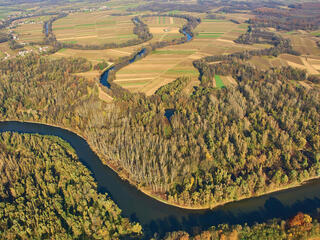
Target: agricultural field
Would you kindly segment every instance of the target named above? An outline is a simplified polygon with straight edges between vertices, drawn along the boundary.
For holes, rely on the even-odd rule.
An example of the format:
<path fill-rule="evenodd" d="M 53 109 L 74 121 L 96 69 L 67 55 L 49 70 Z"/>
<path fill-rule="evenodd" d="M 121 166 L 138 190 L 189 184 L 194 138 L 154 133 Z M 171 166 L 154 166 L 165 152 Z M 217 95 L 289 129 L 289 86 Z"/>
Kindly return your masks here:
<path fill-rule="evenodd" d="M 131 20 L 132 16 L 109 16 L 110 12 L 106 11 L 99 11 L 95 12 L 84 12 L 71 14 L 54 22 L 53 27 L 53 31 L 56 36 L 57 40 L 62 42 L 78 44 L 85 45 L 98 45 L 108 43 L 116 42 L 118 43 L 125 42 L 131 39 L 136 39 L 137 35 L 133 34 L 134 25 Z"/>
<path fill-rule="evenodd" d="M 283 37 L 286 37 L 290 39 L 295 50 L 299 52 L 303 55 L 320 55 L 320 49 L 318 46 L 317 48 L 316 41 L 318 39 L 311 34 L 307 33 L 298 33 L 296 34 L 290 34 Z"/>
<path fill-rule="evenodd" d="M 18 39 L 19 42 L 23 42 L 27 43 L 34 42 L 38 42 L 42 41 L 44 37 L 43 30 L 43 22 L 48 20 L 53 16 L 42 16 L 38 17 L 30 18 L 18 20 L 13 23 L 14 29 L 13 29 L 15 34 L 17 35 Z"/>
<path fill-rule="evenodd" d="M 198 80 L 198 72 L 193 66 L 193 61 L 202 57 L 210 55 L 229 54 L 235 52 L 243 51 L 245 49 L 262 49 L 270 46 L 265 44 L 249 45 L 235 44 L 233 40 L 246 31 L 246 24 L 235 24 L 227 20 L 211 21 L 204 21 L 194 30 L 197 34 L 193 40 L 187 43 L 163 48 L 156 50 L 146 57 L 122 69 L 117 73 L 115 82 L 121 86 L 133 92 L 143 92 L 151 96 L 158 88 L 172 81 L 181 76 L 190 77 L 195 85 Z"/>
<path fill-rule="evenodd" d="M 16 8 L 14 7 L 0 6 L 0 20 L 3 19 L 5 19 L 10 15 L 16 14 L 22 12 L 20 11 Z"/>
<path fill-rule="evenodd" d="M 288 38 L 291 40 L 294 50 L 298 51 L 302 56 L 296 56 L 288 54 L 282 54 L 277 57 L 265 56 L 256 56 L 249 60 L 251 64 L 263 70 L 268 69 L 272 67 L 286 66 L 290 66 L 295 68 L 302 69 L 306 70 L 308 74 L 312 74 L 316 75 L 320 74 L 320 57 L 319 59 L 320 52 L 320 48 L 316 44 L 315 38 L 311 34 L 304 31 L 294 31 L 290 32 L 282 33 L 283 37 Z"/>
<path fill-rule="evenodd" d="M 320 74 L 320 58 L 316 56 L 310 56 L 304 55 L 300 56 L 296 56 L 288 54 L 282 54 L 277 57 L 257 56 L 256 56 L 249 60 L 250 63 L 255 66 L 263 70 L 266 70 L 273 67 L 286 66 L 290 66 L 294 68 L 303 69 L 301 70 L 306 70 L 308 74 L 312 74 L 316 75 Z"/>
<path fill-rule="evenodd" d="M 179 31 L 180 28 L 187 22 L 185 19 L 170 17 L 156 16 L 152 16 L 154 17 L 144 17 L 143 20 L 149 27 L 150 32 L 153 34 L 153 39 L 151 40 L 152 42 L 159 41 L 170 40 L 183 37 L 183 36 Z"/>
<path fill-rule="evenodd" d="M 71 49 L 65 48 L 61 49 L 57 52 L 49 56 L 52 58 L 71 57 L 83 57 L 89 60 L 92 64 L 92 65 L 96 65 L 98 63 L 103 61 L 107 62 L 111 64 L 118 60 L 119 58 L 128 56 L 138 51 L 139 47 L 137 46 L 130 46 L 132 47 L 118 48 L 114 49 L 96 50 L 85 50 Z"/>

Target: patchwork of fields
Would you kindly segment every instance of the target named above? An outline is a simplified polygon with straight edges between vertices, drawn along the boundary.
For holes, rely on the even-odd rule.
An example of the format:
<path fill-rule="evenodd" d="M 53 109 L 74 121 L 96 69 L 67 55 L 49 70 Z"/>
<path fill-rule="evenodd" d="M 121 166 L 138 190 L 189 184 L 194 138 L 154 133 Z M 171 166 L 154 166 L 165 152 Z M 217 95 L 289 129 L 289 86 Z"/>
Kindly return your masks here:
<path fill-rule="evenodd" d="M 205 56 L 229 54 L 246 50 L 263 49 L 272 46 L 267 44 L 244 45 L 233 42 L 236 38 L 247 31 L 248 25 L 245 21 L 252 16 L 245 13 L 230 14 L 218 13 L 219 17 L 225 17 L 225 19 L 207 19 L 208 15 L 194 12 L 187 14 L 202 18 L 202 22 L 195 30 L 195 36 L 193 40 L 187 43 L 162 48 L 154 51 L 146 57 L 127 66 L 117 72 L 115 82 L 121 86 L 133 92 L 143 92 L 148 95 L 152 95 L 158 88 L 182 76 L 190 77 L 192 81 L 187 88 L 192 92 L 192 87 L 198 84 L 198 72 L 193 66 L 192 62 Z M 124 9 L 137 6 L 136 2 L 128 0 L 125 5 L 119 1 L 105 4 L 108 9 L 103 10 L 72 13 L 65 17 L 53 22 L 53 31 L 58 41 L 83 45 L 97 45 L 114 42 L 121 43 L 138 37 L 133 32 L 134 25 L 131 20 L 134 15 L 121 15 L 117 16 L 112 14 L 123 13 Z M 101 50 L 88 50 L 62 49 L 49 56 L 53 58 L 66 57 L 85 57 L 94 65 L 103 61 L 112 64 L 122 57 L 128 56 L 152 42 L 162 41 L 175 39 L 184 36 L 178 31 L 187 21 L 181 18 L 157 16 L 143 17 L 143 21 L 149 26 L 150 31 L 153 35 L 153 39 L 146 43 L 124 48 Z M 315 56 L 320 55 L 320 49 L 316 45 L 315 39 L 319 32 L 292 31 L 283 33 L 285 38 L 290 38 L 295 49 L 303 54 L 299 57 L 286 54 L 282 54 L 278 57 L 254 57 L 249 62 L 253 65 L 264 70 L 271 67 L 290 66 L 306 70 L 311 74 L 320 74 L 320 59 Z M 43 22 L 50 17 L 39 17 L 21 21 L 14 30 L 17 34 L 20 42 L 34 42 L 43 40 Z M 230 76 L 216 76 L 212 79 L 214 87 L 221 88 L 236 85 L 237 81 Z M 14 55 L 15 51 L 8 51 L 8 43 L 0 44 L 0 58 L 6 57 L 6 52 Z M 90 80 L 99 79 L 100 71 L 91 71 L 82 74 Z M 171 13 L 186 13 L 179 11 L 175 11 Z M 268 31 L 276 31 L 274 28 Z"/>
<path fill-rule="evenodd" d="M 91 12 L 77 13 L 71 14 L 54 22 L 53 27 L 54 34 L 55 34 L 58 41 L 69 43 L 74 43 L 85 45 L 92 44 L 102 44 L 116 42 L 118 43 L 125 42 L 131 39 L 136 39 L 137 35 L 133 34 L 134 23 L 131 20 L 133 16 L 109 16 L 110 12 L 106 11 L 100 11 L 98 12 Z"/>
<path fill-rule="evenodd" d="M 36 17 L 32 18 L 19 20 L 14 23 L 18 24 L 14 31 L 15 32 L 17 33 L 19 41 L 22 42 L 28 43 L 33 42 L 38 42 L 42 41 L 44 37 L 43 30 L 43 22 L 48 20 L 53 16 L 39 16 L 41 17 Z"/>
<path fill-rule="evenodd" d="M 179 31 L 179 29 L 187 22 L 185 19 L 170 17 L 158 16 L 155 16 L 151 17 L 144 17 L 143 20 L 149 27 L 150 32 L 153 34 L 153 39 L 150 41 L 152 42 L 168 40 L 177 39 L 175 38 L 180 38 L 183 36 Z"/>
<path fill-rule="evenodd" d="M 115 82 L 127 89 L 134 92 L 143 92 L 151 96 L 158 88 L 172 81 L 181 76 L 185 76 L 190 77 L 195 84 L 198 80 L 198 72 L 193 66 L 192 62 L 204 56 L 226 54 L 242 51 L 245 49 L 262 49 L 268 47 L 268 45 L 243 45 L 234 43 L 233 40 L 246 31 L 247 26 L 244 24 L 236 24 L 226 20 L 211 21 L 203 21 L 196 29 L 196 33 L 198 33 L 192 41 L 184 44 L 166 47 L 155 51 L 143 59 L 136 62 L 122 69 L 117 73 Z"/>

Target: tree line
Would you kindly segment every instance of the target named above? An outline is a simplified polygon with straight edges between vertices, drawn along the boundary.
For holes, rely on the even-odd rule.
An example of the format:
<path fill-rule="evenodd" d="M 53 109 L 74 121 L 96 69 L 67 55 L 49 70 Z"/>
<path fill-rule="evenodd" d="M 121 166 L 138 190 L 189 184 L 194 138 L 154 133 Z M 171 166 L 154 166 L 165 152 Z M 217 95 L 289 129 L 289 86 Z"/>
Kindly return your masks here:
<path fill-rule="evenodd" d="M 206 231 L 198 232 L 194 236 L 182 231 L 167 233 L 163 240 L 209 240 L 213 239 L 218 240 L 229 240 L 236 239 L 257 240 L 263 239 L 274 240 L 305 240 L 315 238 L 320 236 L 320 225 L 318 221 L 318 217 L 312 218 L 309 214 L 299 213 L 290 219 L 286 220 L 273 219 L 265 223 L 256 224 L 252 226 L 242 225 L 231 226 L 227 224 L 223 224 L 216 227 L 212 227 Z M 155 240 L 158 238 L 154 238 L 150 240 Z"/>

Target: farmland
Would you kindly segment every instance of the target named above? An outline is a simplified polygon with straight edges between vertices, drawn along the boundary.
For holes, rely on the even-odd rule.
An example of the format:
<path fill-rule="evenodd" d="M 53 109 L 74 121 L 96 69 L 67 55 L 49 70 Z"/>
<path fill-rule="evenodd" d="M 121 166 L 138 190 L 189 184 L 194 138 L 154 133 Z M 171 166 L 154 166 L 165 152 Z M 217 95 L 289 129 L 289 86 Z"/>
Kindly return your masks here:
<path fill-rule="evenodd" d="M 43 22 L 48 20 L 51 16 L 40 16 L 42 17 L 37 17 L 26 19 L 19 20 L 14 22 L 14 26 L 15 24 L 16 26 L 14 29 L 14 31 L 17 35 L 20 42 L 24 42 L 28 43 L 33 42 L 38 42 L 42 41 L 44 36 L 43 31 Z"/>
<path fill-rule="evenodd" d="M 124 68 L 117 73 L 115 82 L 121 86 L 133 92 L 143 92 L 151 96 L 158 88 L 172 81 L 181 76 L 190 77 L 195 85 L 198 83 L 198 72 L 193 66 L 192 61 L 208 55 L 213 55 L 226 54 L 241 51 L 244 49 L 257 49 L 269 47 L 267 45 L 260 44 L 252 45 L 247 45 L 237 44 L 232 41 L 246 31 L 247 24 L 236 24 L 227 20 L 217 21 L 204 21 L 195 29 L 196 35 L 193 40 L 187 43 L 179 45 L 164 47 L 153 52 L 145 58 L 130 65 Z"/>
<path fill-rule="evenodd" d="M 290 66 L 296 68 L 306 70 L 308 74 L 312 74 L 316 75 L 320 74 L 320 61 L 319 57 L 320 53 L 320 48 L 317 47 L 314 37 L 310 34 L 303 32 L 298 32 L 294 31 L 294 32 L 288 34 L 288 32 L 283 35 L 291 40 L 294 49 L 302 55 L 300 56 L 296 56 L 288 54 L 282 54 L 277 57 L 267 56 L 256 56 L 252 58 L 249 62 L 253 65 L 263 70 L 268 69 L 272 67 L 286 66 Z"/>
<path fill-rule="evenodd" d="M 179 18 L 160 16 L 153 16 L 151 17 L 144 17 L 143 20 L 149 27 L 150 31 L 153 35 L 153 39 L 151 40 L 152 42 L 157 41 L 170 40 L 184 36 L 179 32 L 179 28 L 186 23 L 186 20 Z"/>
<path fill-rule="evenodd" d="M 82 57 L 86 58 L 94 64 L 95 64 L 103 60 L 107 62 L 113 62 L 120 57 L 123 57 L 128 56 L 134 52 L 136 48 L 134 47 L 125 47 L 127 48 L 116 49 L 96 50 L 87 50 L 67 49 L 62 49 L 50 56 L 51 57 L 55 58 L 62 57 Z"/>
<path fill-rule="evenodd" d="M 131 20 L 132 16 L 110 16 L 108 11 L 99 11 L 97 12 L 86 12 L 70 14 L 69 16 L 60 19 L 54 22 L 53 27 L 54 34 L 55 34 L 58 41 L 69 43 L 85 45 L 95 44 L 98 45 L 102 44 L 115 42 L 120 43 L 125 42 L 131 39 L 136 39 L 137 37 L 133 32 L 134 25 Z"/>
<path fill-rule="evenodd" d="M 320 29 L 320 3 L 297 1 L 278 1 L 142 0 L 0 0 L 0 27 L 0 100 L 0 130 L 3 134 L 2 155 L 9 163 L 0 165 L 3 170 L 0 215 L 0 239 L 167 239 L 314 239 L 320 236 L 320 191 Z M 66 168 L 65 156 L 58 153 L 66 153 L 73 162 L 82 162 L 87 168 L 85 176 L 92 175 L 91 183 L 99 193 L 94 195 L 87 178 L 80 175 L 68 181 L 60 170 Z M 64 142 L 43 142 L 44 151 L 28 136 L 14 135 L 11 131 L 45 134 L 60 136 L 68 142 L 66 150 Z M 50 156 L 53 160 L 62 159 L 57 165 L 44 164 L 42 169 L 32 167 L 33 156 L 21 144 L 22 140 L 30 144 L 36 158 Z M 78 180 L 83 193 L 70 188 Z M 9 6 L 5 12 L 1 6 Z M 37 200 L 48 199 L 46 203 Z M 27 210 L 21 204 L 26 202 Z"/>

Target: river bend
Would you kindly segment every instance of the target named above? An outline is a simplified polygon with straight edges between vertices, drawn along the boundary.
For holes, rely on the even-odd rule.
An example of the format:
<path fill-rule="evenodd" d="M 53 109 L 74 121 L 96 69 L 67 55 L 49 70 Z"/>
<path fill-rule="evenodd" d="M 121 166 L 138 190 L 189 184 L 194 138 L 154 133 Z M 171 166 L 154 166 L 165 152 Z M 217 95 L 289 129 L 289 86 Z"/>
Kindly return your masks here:
<path fill-rule="evenodd" d="M 212 210 L 191 210 L 183 209 L 165 204 L 146 195 L 141 192 L 127 182 L 122 180 L 113 170 L 103 164 L 99 158 L 91 149 L 85 140 L 76 134 L 64 129 L 41 124 L 9 121 L 7 122 L 0 122 L 0 132 L 9 131 L 24 133 L 32 133 L 57 136 L 70 143 L 75 150 L 81 162 L 90 170 L 98 185 L 98 190 L 103 193 L 107 192 L 115 202 L 122 210 L 123 216 L 128 217 L 132 220 L 140 222 L 144 227 L 145 233 L 150 236 L 155 232 L 164 233 L 168 231 L 181 230 L 190 231 L 194 227 L 199 227 L 205 229 L 213 225 L 217 225 L 222 223 L 239 224 L 259 222 L 263 222 L 273 218 L 288 218 L 300 211 L 309 213 L 320 207 L 320 180 L 313 181 L 303 186 L 269 194 L 259 197 L 226 204 L 222 206 L 217 207 Z"/>

